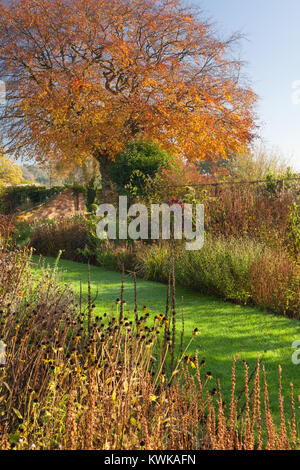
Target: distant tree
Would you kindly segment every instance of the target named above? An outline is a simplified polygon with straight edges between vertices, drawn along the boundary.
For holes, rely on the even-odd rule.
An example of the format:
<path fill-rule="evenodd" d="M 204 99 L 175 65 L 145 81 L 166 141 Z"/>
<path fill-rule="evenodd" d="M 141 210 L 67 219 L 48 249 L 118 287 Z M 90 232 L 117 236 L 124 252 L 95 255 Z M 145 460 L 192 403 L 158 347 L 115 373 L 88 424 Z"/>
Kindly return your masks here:
<path fill-rule="evenodd" d="M 23 164 L 21 167 L 23 175 L 23 178 L 28 181 L 31 181 L 38 184 L 48 186 L 50 183 L 48 171 L 44 168 L 37 164 Z"/>
<path fill-rule="evenodd" d="M 236 179 L 243 180 L 262 180 L 270 173 L 279 178 L 286 173 L 289 167 L 288 161 L 276 150 L 269 149 L 263 144 L 252 148 L 245 152 L 238 154 L 231 158 L 228 168 L 231 176 Z"/>
<path fill-rule="evenodd" d="M 91 207 L 96 201 L 98 192 L 100 187 L 101 177 L 99 166 L 95 159 L 90 159 L 77 164 L 73 161 L 70 165 L 63 161 L 56 164 L 52 169 L 51 176 L 53 182 L 54 178 L 57 184 L 67 184 L 84 186 L 86 189 L 86 202 L 88 210 L 91 211 Z"/>
<path fill-rule="evenodd" d="M 238 180 L 262 180 L 270 173 L 276 177 L 280 177 L 286 173 L 289 167 L 288 161 L 277 151 L 267 148 L 262 142 L 260 145 L 252 146 L 248 148 L 245 152 L 230 155 L 225 158 L 220 157 L 213 160 L 207 159 L 197 162 L 196 165 L 201 175 L 206 175 L 213 176 L 218 178 L 223 177 L 229 177 Z"/>
<path fill-rule="evenodd" d="M 0 186 L 15 185 L 20 184 L 23 180 L 22 172 L 20 167 L 14 162 L 13 162 L 6 157 L 5 154 L 0 151 Z"/>
<path fill-rule="evenodd" d="M 201 175 L 197 166 L 193 163 L 186 161 L 181 158 L 176 157 L 170 163 L 167 167 L 162 168 L 155 179 L 155 183 L 158 187 L 162 186 L 170 187 L 171 192 L 175 188 L 184 186 L 201 184 L 201 183 L 205 182 L 205 177 Z"/>
<path fill-rule="evenodd" d="M 204 161 L 199 161 L 195 164 L 200 174 L 210 176 L 214 176 L 216 177 L 229 175 L 233 160 L 234 156 L 229 156 L 226 158 L 217 158 L 213 160 L 209 159 L 203 160 Z"/>
<path fill-rule="evenodd" d="M 36 182 L 33 172 L 26 166 L 25 165 L 21 165 L 20 167 L 22 172 L 23 178 L 25 180 L 34 183 Z"/>

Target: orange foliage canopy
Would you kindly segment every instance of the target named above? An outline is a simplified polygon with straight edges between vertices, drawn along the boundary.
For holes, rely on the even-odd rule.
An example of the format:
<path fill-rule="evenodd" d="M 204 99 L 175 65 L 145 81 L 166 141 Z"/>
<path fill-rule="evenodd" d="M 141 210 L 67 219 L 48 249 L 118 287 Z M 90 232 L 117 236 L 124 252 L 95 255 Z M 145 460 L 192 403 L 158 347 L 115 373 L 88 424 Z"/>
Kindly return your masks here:
<path fill-rule="evenodd" d="M 137 136 L 156 140 L 166 150 L 182 156 L 189 160 L 218 157 L 241 151 L 253 138 L 256 129 L 254 111 L 256 96 L 241 76 L 241 63 L 233 59 L 232 48 L 239 37 L 233 36 L 225 41 L 218 38 L 211 25 L 202 19 L 200 10 L 187 8 L 178 0 L 12 0 L 0 6 L 0 77 L 7 81 L 7 104 L 1 114 L 1 128 L 9 148 L 16 154 L 38 155 L 38 160 L 82 162 L 93 156 L 104 166 L 122 149 L 127 141 Z"/>

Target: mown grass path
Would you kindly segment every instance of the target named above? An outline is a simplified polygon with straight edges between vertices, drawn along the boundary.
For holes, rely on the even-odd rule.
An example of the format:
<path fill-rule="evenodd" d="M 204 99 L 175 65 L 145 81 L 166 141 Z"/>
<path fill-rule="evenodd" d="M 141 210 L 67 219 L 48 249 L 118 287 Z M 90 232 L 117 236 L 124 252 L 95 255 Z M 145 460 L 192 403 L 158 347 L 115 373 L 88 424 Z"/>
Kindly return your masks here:
<path fill-rule="evenodd" d="M 185 321 L 185 345 L 190 340 L 193 329 L 197 327 L 201 333 L 193 342 L 189 352 L 193 353 L 198 348 L 200 359 L 205 358 L 206 362 L 206 371 L 211 371 L 213 376 L 211 383 L 211 388 L 215 387 L 216 379 L 220 379 L 223 393 L 230 400 L 231 369 L 234 356 L 238 355 L 237 371 L 238 375 L 237 389 L 242 388 L 243 372 L 243 359 L 248 362 L 251 372 L 255 367 L 257 360 L 257 354 L 264 355 L 263 363 L 267 373 L 271 405 L 276 414 L 276 421 L 279 422 L 278 407 L 278 384 L 279 380 L 278 369 L 280 364 L 283 369 L 283 388 L 288 411 L 288 397 L 290 390 L 290 382 L 294 382 L 296 401 L 299 412 L 299 404 L 297 398 L 300 393 L 300 365 L 293 365 L 291 358 L 294 351 L 291 346 L 295 340 L 300 340 L 300 322 L 260 311 L 259 309 L 237 305 L 200 294 L 194 291 L 178 287 L 176 291 L 177 303 L 178 330 L 181 328 L 181 313 L 183 309 Z M 92 294 L 94 297 L 98 289 L 95 313 L 100 314 L 115 309 L 115 301 L 120 295 L 121 274 L 97 267 L 91 265 Z M 151 316 L 165 311 L 165 303 L 167 286 L 153 282 L 137 280 L 139 308 L 146 305 Z M 87 265 L 64 260 L 60 260 L 58 265 L 62 273 L 62 282 L 71 283 L 74 292 L 79 295 L 81 278 L 84 298 L 87 299 L 88 282 Z M 125 281 L 124 298 L 127 303 L 125 308 L 129 316 L 133 315 L 134 300 L 133 287 L 133 279 L 127 275 Z M 46 264 L 53 266 L 55 259 L 46 257 Z M 33 265 L 32 270 L 39 275 L 41 270 L 37 265 Z M 34 262 L 39 258 L 34 257 Z"/>

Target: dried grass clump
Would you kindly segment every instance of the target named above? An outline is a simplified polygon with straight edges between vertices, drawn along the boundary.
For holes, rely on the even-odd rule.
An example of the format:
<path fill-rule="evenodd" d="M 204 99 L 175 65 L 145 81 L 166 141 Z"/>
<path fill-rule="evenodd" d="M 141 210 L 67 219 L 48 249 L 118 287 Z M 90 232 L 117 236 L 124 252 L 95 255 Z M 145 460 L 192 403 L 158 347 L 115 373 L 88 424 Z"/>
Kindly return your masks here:
<path fill-rule="evenodd" d="M 275 257 L 272 252 L 266 251 L 263 256 L 252 265 L 250 274 L 251 284 L 251 296 L 255 303 L 275 312 L 279 312 L 292 318 L 300 319 L 300 264 L 292 261 L 283 250 L 277 252 Z"/>

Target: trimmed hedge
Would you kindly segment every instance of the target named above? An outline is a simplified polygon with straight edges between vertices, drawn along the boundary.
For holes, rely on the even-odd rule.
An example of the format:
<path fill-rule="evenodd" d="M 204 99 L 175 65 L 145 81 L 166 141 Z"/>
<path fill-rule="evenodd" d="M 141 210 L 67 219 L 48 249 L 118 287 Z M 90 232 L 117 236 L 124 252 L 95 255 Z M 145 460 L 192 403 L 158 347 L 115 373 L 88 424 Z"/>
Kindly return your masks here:
<path fill-rule="evenodd" d="M 13 186 L 7 187 L 0 193 L 0 213 L 7 215 L 14 213 L 18 208 L 22 208 L 22 206 L 27 205 L 30 207 L 34 207 L 46 202 L 57 195 L 66 188 L 72 189 L 77 192 L 83 193 L 87 199 L 87 190 L 85 187 L 77 185 L 71 185 L 57 186 L 49 188 L 43 186 L 27 185 L 22 186 Z"/>
<path fill-rule="evenodd" d="M 63 186 L 48 188 L 41 186 L 26 185 L 24 186 L 13 186 L 5 188 L 1 194 L 0 199 L 0 211 L 4 214 L 10 214 L 16 211 L 20 207 L 26 204 L 31 204 L 34 206 L 41 204 L 60 193 L 63 189 Z"/>

